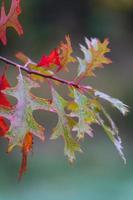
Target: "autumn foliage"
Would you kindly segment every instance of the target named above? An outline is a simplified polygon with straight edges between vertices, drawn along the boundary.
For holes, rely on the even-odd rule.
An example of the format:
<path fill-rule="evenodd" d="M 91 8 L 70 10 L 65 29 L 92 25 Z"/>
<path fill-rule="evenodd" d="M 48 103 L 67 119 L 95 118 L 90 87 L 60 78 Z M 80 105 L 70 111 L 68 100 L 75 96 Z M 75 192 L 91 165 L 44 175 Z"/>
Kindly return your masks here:
<path fill-rule="evenodd" d="M 106 39 L 102 42 L 96 38 L 90 38 L 92 39 L 85 38 L 85 45 L 80 45 L 80 48 L 83 54 L 82 58 L 73 56 L 73 51 L 70 37 L 65 35 L 65 39 L 47 55 L 44 53 L 37 64 L 22 52 L 18 52 L 15 56 L 22 64 L 15 63 L 10 60 L 0 56 L 0 60 L 13 66 L 18 68 L 17 84 L 14 88 L 8 81 L 6 75 L 6 69 L 0 78 L 0 136 L 8 139 L 8 148 L 7 152 L 11 152 L 16 146 L 20 148 L 22 155 L 22 160 L 19 172 L 19 180 L 25 171 L 26 173 L 27 157 L 32 150 L 33 146 L 33 136 L 40 138 L 43 142 L 45 139 L 45 128 L 36 122 L 33 116 L 33 110 L 42 110 L 57 113 L 58 121 L 51 134 L 51 139 L 56 139 L 59 137 L 63 138 L 64 144 L 64 153 L 70 162 L 75 161 L 75 152 L 82 152 L 80 141 L 84 138 L 85 134 L 92 138 L 94 134 L 92 128 L 92 124 L 96 124 L 102 127 L 104 131 L 115 146 L 125 163 L 126 161 L 122 149 L 123 149 L 116 125 L 102 104 L 101 99 L 108 101 L 112 106 L 116 108 L 124 115 L 128 112 L 128 107 L 120 101 L 87 85 L 82 85 L 81 80 L 95 75 L 95 69 L 103 67 L 106 64 L 110 64 L 111 60 L 106 55 L 110 50 L 108 46 L 110 41 Z M 10 9 L 7 15 L 5 13 L 5 6 L 2 0 L 0 20 L 0 40 L 4 46 L 7 44 L 6 32 L 8 27 L 11 27 L 17 31 L 18 35 L 23 35 L 23 30 L 18 18 L 21 13 L 20 0 L 12 0 L 11 3 Z M 51 92 L 51 99 L 45 99 L 34 95 L 31 91 L 32 88 L 40 88 L 40 81 L 49 84 Z M 63 71 L 68 72 L 72 62 L 78 65 L 76 74 L 74 79 L 71 81 L 59 78 L 57 75 L 59 71 Z M 56 84 L 59 88 L 60 84 L 66 85 L 68 92 L 68 97 L 66 101 L 55 89 L 54 84 Z M 12 106 L 12 102 L 8 100 L 8 96 L 16 97 L 17 103 Z M 9 66 L 7 70 L 11 70 Z"/>
<path fill-rule="evenodd" d="M 10 87 L 10 86 L 6 78 L 5 74 L 3 74 L 0 78 L 0 106 L 5 106 L 11 108 L 11 104 L 7 98 L 2 92 L 2 90 L 6 89 L 6 88 Z M 4 118 L 2 117 L 0 117 L 0 136 L 4 136 L 8 129 L 9 128 Z"/>
<path fill-rule="evenodd" d="M 21 13 L 20 2 L 20 0 L 12 0 L 11 3 L 11 7 L 9 12 L 8 15 L 6 15 L 4 1 L 2 1 L 0 22 L 0 39 L 5 46 L 7 43 L 6 33 L 6 29 L 9 27 L 13 27 L 17 32 L 20 36 L 21 35 L 23 34 L 23 30 L 22 27 L 19 22 L 18 17 Z"/>

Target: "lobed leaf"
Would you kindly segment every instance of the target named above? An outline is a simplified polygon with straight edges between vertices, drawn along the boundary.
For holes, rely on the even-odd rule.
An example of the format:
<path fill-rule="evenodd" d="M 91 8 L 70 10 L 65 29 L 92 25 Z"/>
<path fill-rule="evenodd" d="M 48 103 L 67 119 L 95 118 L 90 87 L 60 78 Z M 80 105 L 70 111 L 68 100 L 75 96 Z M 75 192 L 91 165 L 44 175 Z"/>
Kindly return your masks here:
<path fill-rule="evenodd" d="M 120 136 L 119 138 L 118 130 L 114 122 L 101 104 L 95 97 L 87 98 L 85 95 L 78 91 L 78 89 L 72 88 L 71 90 L 71 94 L 73 91 L 73 98 L 74 102 L 72 105 L 72 103 L 67 107 L 71 109 L 70 117 L 77 117 L 78 119 L 78 123 L 74 126 L 72 130 L 75 131 L 77 131 L 77 135 L 78 139 L 84 138 L 84 134 L 86 133 L 90 136 L 93 137 L 91 125 L 94 123 L 99 125 L 103 128 L 105 132 L 116 147 L 120 155 L 126 164 L 126 160 L 122 151 L 123 147 L 122 146 L 122 142 Z M 102 116 L 103 114 L 109 123 L 109 125 L 105 123 L 105 121 Z"/>
<path fill-rule="evenodd" d="M 128 106 L 119 100 L 115 98 L 113 98 L 110 96 L 104 93 L 97 90 L 95 90 L 94 95 L 97 97 L 99 97 L 109 102 L 120 111 L 123 115 L 127 114 L 128 110 Z"/>
<path fill-rule="evenodd" d="M 71 42 L 69 35 L 64 38 L 66 39 L 66 43 L 62 42 L 60 43 L 59 47 L 53 50 L 52 50 L 48 56 L 44 54 L 41 59 L 38 63 L 37 66 L 41 67 L 47 70 L 48 69 L 53 69 L 57 68 L 56 71 L 56 73 L 61 70 L 65 70 L 68 71 L 67 64 L 68 66 L 68 63 L 74 62 L 77 60 L 71 55 L 73 51 L 72 49 Z"/>
<path fill-rule="evenodd" d="M 60 44 L 58 48 L 59 56 L 60 60 L 60 64 L 64 70 L 68 71 L 67 65 L 72 62 L 72 63 L 76 62 L 76 59 L 71 55 L 73 52 L 72 46 L 71 45 L 71 41 L 69 36 L 66 36 L 65 39 L 66 39 L 66 43 L 62 42 Z"/>
<path fill-rule="evenodd" d="M 20 73 L 17 78 L 18 79 L 18 83 L 16 87 L 12 87 L 4 90 L 4 94 L 10 95 L 16 98 L 17 100 L 17 104 L 11 108 L 6 107 L 2 106 L 0 108 L 0 115 L 10 120 L 10 126 L 5 136 L 9 140 L 8 151 L 9 153 L 15 146 L 19 146 L 22 150 L 23 148 L 24 139 L 28 133 L 30 133 L 38 137 L 42 140 L 44 140 L 44 131 L 45 129 L 35 121 L 32 114 L 34 110 L 42 109 L 43 110 L 53 111 L 53 109 L 49 100 L 43 99 L 35 96 L 30 92 L 31 88 L 36 88 L 40 85 L 33 81 L 29 78 L 24 76 Z"/>
<path fill-rule="evenodd" d="M 51 51 L 51 52 L 48 56 L 44 55 L 43 55 L 41 59 L 37 65 L 37 66 L 44 67 L 46 69 L 50 69 L 56 66 L 60 67 L 60 65 L 61 65 L 59 56 L 58 51 L 56 48 L 55 50 Z"/>
<path fill-rule="evenodd" d="M 73 117 L 77 117 L 78 119 L 78 123 L 73 127 L 73 131 L 77 131 L 77 138 L 79 139 L 84 138 L 84 134 L 86 133 L 91 137 L 93 137 L 93 134 L 91 126 L 92 123 L 97 123 L 97 121 L 95 115 L 91 109 L 89 107 L 89 102 L 87 97 L 79 92 L 77 89 L 73 88 L 71 89 L 71 93 L 73 93 L 73 97 L 74 103 L 72 107 L 72 105 L 68 105 L 68 107 L 71 111 L 70 116 Z"/>
<path fill-rule="evenodd" d="M 65 113 L 65 108 L 67 105 L 67 101 L 62 98 L 53 87 L 52 89 L 53 103 L 53 107 L 54 107 L 58 116 L 58 121 L 56 126 L 53 130 L 53 132 L 51 138 L 52 139 L 56 139 L 60 136 L 62 136 L 64 140 L 65 145 L 64 149 L 64 153 L 68 158 L 70 162 L 73 162 L 75 159 L 75 152 L 77 151 L 81 152 L 81 150 L 80 146 L 77 141 L 73 138 L 71 133 L 72 131 L 72 129 L 75 123 L 75 121 Z"/>
<path fill-rule="evenodd" d="M 94 113 L 98 123 L 104 130 L 107 135 L 111 141 L 115 146 L 118 151 L 124 162 L 125 164 L 126 162 L 126 160 L 123 152 L 122 151 L 123 148 L 121 139 L 118 132 L 118 128 L 116 126 L 114 122 L 110 116 L 105 109 L 98 100 L 95 99 L 91 101 L 90 105 L 93 112 Z M 109 124 L 109 125 L 105 123 L 105 120 L 101 117 L 102 113 L 107 120 L 108 120 Z"/>
<path fill-rule="evenodd" d="M 9 108 L 11 108 L 11 104 L 7 98 L 5 94 L 2 93 L 2 89 L 3 90 L 7 88 L 11 86 L 10 85 L 5 75 L 5 72 L 0 78 L 0 106 L 5 106 Z M 9 127 L 7 123 L 4 118 L 0 116 L 0 136 L 4 136 L 8 130 Z"/>
<path fill-rule="evenodd" d="M 89 41 L 86 37 L 85 40 L 87 47 L 80 45 L 81 51 L 82 51 L 84 55 L 84 59 L 82 59 L 78 57 L 79 66 L 77 79 L 83 78 L 84 77 L 96 75 L 94 73 L 94 69 L 103 67 L 103 64 L 110 64 L 111 62 L 111 60 L 104 55 L 110 51 L 110 49 L 108 47 L 109 42 L 108 39 L 105 39 L 103 42 L 103 43 L 98 40 L 99 39 L 93 38 L 90 40 Z"/>
<path fill-rule="evenodd" d="M 4 1 L 2 1 L 1 13 L 0 18 L 0 39 L 4 46 L 5 45 L 7 44 L 6 31 L 7 28 L 10 27 L 14 28 L 18 34 L 18 35 L 22 35 L 23 34 L 23 30 L 22 27 L 19 22 L 18 17 L 19 16 L 21 12 L 20 5 L 20 0 L 12 0 L 11 5 L 10 11 L 9 11 L 8 15 L 6 15 Z"/>

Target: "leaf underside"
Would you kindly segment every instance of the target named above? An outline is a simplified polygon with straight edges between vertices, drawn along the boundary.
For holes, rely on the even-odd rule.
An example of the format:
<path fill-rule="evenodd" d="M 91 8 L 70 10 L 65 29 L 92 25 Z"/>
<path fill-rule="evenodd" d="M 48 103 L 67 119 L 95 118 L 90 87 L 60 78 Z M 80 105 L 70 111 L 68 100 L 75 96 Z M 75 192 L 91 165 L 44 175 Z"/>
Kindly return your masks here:
<path fill-rule="evenodd" d="M 54 107 L 58 116 L 58 121 L 56 126 L 53 130 L 53 132 L 51 138 L 51 139 L 55 139 L 59 137 L 60 136 L 62 136 L 64 140 L 65 145 L 64 149 L 64 153 L 68 158 L 70 162 L 74 162 L 72 161 L 75 160 L 75 152 L 77 151 L 81 152 L 82 151 L 79 144 L 78 143 L 72 136 L 72 128 L 75 123 L 75 121 L 65 113 L 65 107 L 67 106 L 67 102 L 57 93 L 53 87 L 52 89 L 53 103 L 53 107 Z"/>
<path fill-rule="evenodd" d="M 89 98 L 80 92 L 76 89 L 72 88 L 71 91 L 72 95 L 74 99 L 73 104 L 72 102 L 70 106 L 67 107 L 71 110 L 70 115 L 72 117 L 76 117 L 78 118 L 78 122 L 73 128 L 73 130 L 77 132 L 77 135 L 78 139 L 84 138 L 85 133 L 91 137 L 93 136 L 92 127 L 91 129 L 91 124 L 97 124 L 101 126 L 109 138 L 113 143 L 124 161 L 126 164 L 126 160 L 122 151 L 123 147 L 122 146 L 122 142 L 118 133 L 118 130 L 114 122 L 101 103 L 98 99 L 96 99 L 97 94 L 104 94 L 102 93 L 97 93 L 95 92 L 91 98 Z M 125 115 L 128 111 L 128 110 L 127 106 L 120 101 L 111 97 L 110 98 L 107 94 L 108 99 L 105 100 L 109 100 L 108 101 Z M 104 121 L 103 115 L 107 120 L 109 124 L 106 124 L 105 119 Z"/>
<path fill-rule="evenodd" d="M 36 136 L 42 140 L 42 141 L 45 139 L 44 134 L 45 128 L 37 123 L 32 115 L 34 110 L 42 110 L 53 111 L 51 105 L 50 101 L 45 99 L 41 98 L 35 96 L 30 92 L 31 88 L 38 88 L 39 84 L 35 82 L 34 82 L 29 78 L 24 76 L 20 73 L 17 78 L 18 82 L 17 86 L 15 87 L 8 88 L 3 91 L 4 94 L 12 96 L 16 98 L 18 103 L 10 108 L 5 106 L 1 106 L 0 109 L 0 116 L 7 118 L 10 122 L 10 126 L 8 130 L 5 135 L 6 139 L 7 137 L 9 142 L 8 147 L 8 152 L 12 151 L 12 150 L 15 146 L 19 146 L 22 150 L 24 143 L 24 139 L 28 133 L 29 133 Z"/>

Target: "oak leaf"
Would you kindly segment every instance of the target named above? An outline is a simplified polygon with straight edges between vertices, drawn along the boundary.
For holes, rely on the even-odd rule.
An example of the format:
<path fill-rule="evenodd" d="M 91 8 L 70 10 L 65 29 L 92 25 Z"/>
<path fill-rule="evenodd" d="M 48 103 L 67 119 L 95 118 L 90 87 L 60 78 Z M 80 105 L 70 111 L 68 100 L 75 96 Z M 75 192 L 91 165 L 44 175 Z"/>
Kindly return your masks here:
<path fill-rule="evenodd" d="M 68 66 L 68 63 L 74 62 L 77 60 L 71 55 L 73 51 L 72 49 L 71 42 L 69 35 L 65 37 L 66 40 L 66 44 L 65 42 L 61 42 L 59 46 L 54 50 L 52 50 L 50 54 L 48 56 L 44 55 L 43 55 L 41 59 L 37 65 L 38 66 L 42 67 L 46 69 L 52 69 L 56 67 L 57 67 L 56 72 L 61 71 L 59 70 L 64 70 L 68 71 L 67 64 Z"/>
<path fill-rule="evenodd" d="M 42 66 L 46 68 L 50 68 L 56 66 L 60 66 L 61 65 L 59 55 L 57 49 L 56 49 L 52 51 L 51 52 L 48 56 L 44 55 L 43 55 L 41 59 L 37 65 L 37 66 L 41 66 L 42 68 Z"/>
<path fill-rule="evenodd" d="M 2 93 L 2 89 L 3 90 L 7 88 L 11 86 L 10 85 L 4 73 L 0 78 L 0 106 L 5 106 L 11 108 L 11 104 L 7 98 L 5 94 Z M 9 128 L 7 123 L 3 117 L 0 117 L 0 136 L 4 136 L 6 133 L 8 129 Z"/>
<path fill-rule="evenodd" d="M 63 137 L 65 145 L 64 149 L 64 153 L 68 158 L 70 162 L 73 162 L 75 159 L 75 152 L 78 151 L 78 152 L 82 152 L 82 151 L 78 142 L 73 138 L 72 133 L 72 129 L 75 124 L 75 121 L 65 113 L 65 108 L 67 105 L 67 101 L 62 98 L 53 87 L 52 90 L 53 102 L 52 102 L 54 109 L 55 107 L 55 112 L 57 113 L 58 117 L 58 121 L 56 126 L 53 130 L 53 132 L 51 138 L 52 139 L 56 139 L 61 136 Z"/>
<path fill-rule="evenodd" d="M 61 42 L 58 48 L 59 56 L 60 60 L 60 64 L 64 70 L 68 71 L 67 65 L 72 62 L 72 63 L 76 62 L 76 59 L 71 55 L 73 52 L 72 46 L 71 45 L 71 41 L 69 35 L 65 37 L 66 41 L 66 44 L 65 42 Z"/>
<path fill-rule="evenodd" d="M 90 136 L 93 137 L 91 125 L 93 124 L 97 124 L 101 126 L 111 141 L 115 146 L 123 160 L 126 164 L 126 160 L 124 154 L 122 150 L 123 148 L 121 139 L 119 135 L 118 130 L 114 122 L 110 116 L 102 105 L 98 98 L 97 100 L 95 96 L 103 98 L 102 97 L 102 95 L 104 99 L 108 101 L 116 107 L 124 114 L 127 112 L 127 106 L 118 100 L 110 97 L 107 95 L 94 90 L 91 91 L 91 97 L 89 98 L 76 89 L 71 87 L 70 91 L 72 95 L 71 95 L 74 100 L 73 104 L 69 105 L 68 106 L 68 107 L 71 111 L 69 115 L 69 116 L 78 118 L 78 123 L 74 125 L 72 130 L 77 132 L 77 135 L 78 139 L 84 138 L 84 133 L 86 133 Z"/>
<path fill-rule="evenodd" d="M 79 66 L 77 79 L 78 79 L 89 76 L 95 76 L 94 71 L 96 68 L 100 68 L 103 67 L 104 64 L 110 64 L 112 61 L 104 55 L 109 52 L 110 52 L 110 49 L 108 47 L 109 42 L 108 39 L 106 39 L 102 42 L 101 43 L 98 39 L 94 38 L 90 40 L 89 41 L 86 37 L 85 40 L 87 47 L 80 45 L 81 51 L 82 51 L 84 55 L 84 59 L 79 58 L 79 57 L 77 58 L 79 62 Z"/>
<path fill-rule="evenodd" d="M 18 77 L 17 76 L 18 82 L 18 83 L 16 87 L 14 87 L 8 88 L 4 90 L 4 94 L 10 95 L 16 98 L 18 103 L 11 108 L 10 108 L 3 106 L 0 107 L 0 115 L 6 118 L 10 121 L 10 126 L 5 136 L 9 141 L 8 148 L 8 152 L 12 151 L 15 146 L 19 146 L 22 150 L 22 153 L 23 159 L 20 171 L 20 177 L 23 172 L 24 172 L 26 167 L 24 163 L 26 163 L 27 149 L 25 149 L 25 144 L 31 146 L 31 142 L 27 144 L 27 137 L 30 138 L 26 135 L 29 133 L 38 137 L 42 140 L 44 140 L 45 139 L 44 134 L 45 128 L 37 123 L 34 118 L 32 114 L 34 110 L 40 110 L 38 109 L 53 111 L 50 101 L 42 98 L 37 97 L 30 92 L 31 88 L 35 88 L 39 87 L 39 84 L 33 81 L 29 78 L 24 76 L 20 73 Z M 31 148 L 29 146 L 28 150 L 29 152 Z"/>
<path fill-rule="evenodd" d="M 1 13 L 0 18 L 0 40 L 2 41 L 3 45 L 6 45 L 7 44 L 6 31 L 7 28 L 10 27 L 14 28 L 18 34 L 18 35 L 22 35 L 23 34 L 23 30 L 21 24 L 19 23 L 18 16 L 20 15 L 21 11 L 20 4 L 20 0 L 12 0 L 10 9 L 8 15 L 6 15 L 4 1 L 2 1 Z"/>
<path fill-rule="evenodd" d="M 93 132 L 91 126 L 92 123 L 97 123 L 97 121 L 95 115 L 91 109 L 89 107 L 89 101 L 87 97 L 79 92 L 78 90 L 73 88 L 72 90 L 71 88 L 71 92 L 73 95 L 74 101 L 70 104 L 68 104 L 68 109 L 71 110 L 70 116 L 78 118 L 78 123 L 76 123 L 72 130 L 77 132 L 77 138 L 80 139 L 84 138 L 84 134 L 86 133 L 91 137 L 93 137 Z"/>

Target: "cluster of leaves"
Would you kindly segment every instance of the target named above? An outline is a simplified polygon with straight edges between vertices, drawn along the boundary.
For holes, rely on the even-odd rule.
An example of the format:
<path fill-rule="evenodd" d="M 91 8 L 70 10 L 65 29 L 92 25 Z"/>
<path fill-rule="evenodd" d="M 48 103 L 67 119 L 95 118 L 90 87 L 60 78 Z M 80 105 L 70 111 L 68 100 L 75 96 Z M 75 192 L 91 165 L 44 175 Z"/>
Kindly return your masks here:
<path fill-rule="evenodd" d="M 116 108 L 124 115 L 128 112 L 127 106 L 120 101 L 109 96 L 89 86 L 80 85 L 80 81 L 85 78 L 96 75 L 94 74 L 95 68 L 101 68 L 105 64 L 111 63 L 111 60 L 105 56 L 110 50 L 108 47 L 109 42 L 106 38 L 102 43 L 96 38 L 89 40 L 85 37 L 86 46 L 80 45 L 81 50 L 83 53 L 83 58 L 75 58 L 72 56 L 73 50 L 71 44 L 70 36 L 65 36 L 65 42 L 61 42 L 57 48 L 51 51 L 50 55 L 43 55 L 38 63 L 33 62 L 33 61 L 21 52 L 17 52 L 16 57 L 24 64 L 22 65 L 18 64 L 6 59 L 0 58 L 1 60 L 11 64 L 18 68 L 17 84 L 16 87 L 12 87 L 9 83 L 6 77 L 6 70 L 0 78 L 0 136 L 8 139 L 8 152 L 10 152 L 17 146 L 21 149 L 22 155 L 22 161 L 19 173 L 20 179 L 22 175 L 26 170 L 27 160 L 27 155 L 31 152 L 33 144 L 33 136 L 38 136 L 43 142 L 45 138 L 44 131 L 45 133 L 45 128 L 36 122 L 33 116 L 33 110 L 43 110 L 56 113 L 58 117 L 58 121 L 56 127 L 54 127 L 51 135 L 51 139 L 56 139 L 62 136 L 64 143 L 64 153 L 72 163 L 75 159 L 75 152 L 82 152 L 80 144 L 81 139 L 83 139 L 86 133 L 89 137 L 93 137 L 92 124 L 97 124 L 102 127 L 109 138 L 116 147 L 124 162 L 126 162 L 122 149 L 121 139 L 118 134 L 118 130 L 115 124 L 103 106 L 100 99 L 108 101 L 112 106 Z M 11 7 L 8 15 L 6 17 L 4 3 L 2 3 L 0 21 L 0 40 L 5 46 L 7 42 L 6 37 L 6 29 L 10 26 L 16 29 L 19 35 L 23 33 L 22 28 L 18 20 L 18 17 L 20 13 L 20 0 L 12 0 Z M 47 99 L 41 98 L 32 94 L 31 89 L 40 87 L 40 82 L 47 81 L 51 89 L 51 99 Z M 64 80 L 55 76 L 60 71 L 65 70 L 66 72 L 70 71 L 67 65 L 74 62 L 78 63 L 78 67 L 76 75 L 73 81 Z M 57 81 L 64 84 L 68 87 L 68 91 L 69 100 L 65 100 L 55 89 L 54 85 Z M 8 95 L 16 98 L 17 102 L 14 106 L 7 98 Z M 28 73 L 22 73 L 23 70 Z"/>

